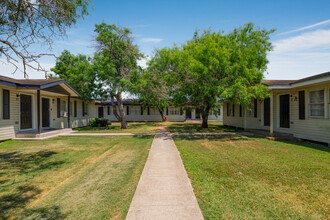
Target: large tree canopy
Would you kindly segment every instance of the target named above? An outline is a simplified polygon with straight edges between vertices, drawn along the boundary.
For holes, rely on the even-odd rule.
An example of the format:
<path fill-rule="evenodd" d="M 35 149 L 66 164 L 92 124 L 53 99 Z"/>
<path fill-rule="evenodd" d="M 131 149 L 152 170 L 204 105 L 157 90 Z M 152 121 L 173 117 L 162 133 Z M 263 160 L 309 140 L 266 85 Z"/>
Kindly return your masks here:
<path fill-rule="evenodd" d="M 266 95 L 267 88 L 260 83 L 262 79 L 268 63 L 267 54 L 272 48 L 269 37 L 273 30 L 268 31 L 264 29 L 255 28 L 253 24 L 249 23 L 243 27 L 235 29 L 230 34 L 224 34 L 220 32 L 205 31 L 201 34 L 195 33 L 193 39 L 182 45 L 157 51 L 154 62 L 159 63 L 164 66 L 165 71 L 171 76 L 167 80 L 172 88 L 171 95 L 177 104 L 189 104 L 200 109 L 202 115 L 203 121 L 202 127 L 207 127 L 207 121 L 210 110 L 216 107 L 220 99 L 227 98 L 248 108 L 252 98 L 263 97 Z"/>
<path fill-rule="evenodd" d="M 116 110 L 118 109 L 114 108 L 114 114 L 121 123 L 121 128 L 126 130 L 127 126 L 126 117 L 122 101 L 122 93 L 125 91 L 129 91 L 132 85 L 132 80 L 134 75 L 138 70 L 137 60 L 141 58 L 142 56 L 137 47 L 133 42 L 133 38 L 129 29 L 125 28 L 120 28 L 115 25 L 110 25 L 103 23 L 95 26 L 95 31 L 97 34 L 96 40 L 97 44 L 97 51 L 94 58 L 95 60 L 94 64 L 97 71 L 99 81 L 103 84 L 104 88 L 103 88 L 111 99 L 114 106 L 114 101 L 116 98 L 119 111 L 119 115 Z"/>
<path fill-rule="evenodd" d="M 163 69 L 158 69 L 156 65 L 153 65 L 152 59 L 149 63 L 149 67 L 145 70 L 141 70 L 137 76 L 134 80 L 133 88 L 132 92 L 139 96 L 139 101 L 144 107 L 144 108 L 148 107 L 152 107 L 158 109 L 162 118 L 162 122 L 166 121 L 165 109 L 169 106 L 170 99 L 169 92 L 169 88 L 167 85 L 165 74 L 167 74 L 161 70 Z"/>
<path fill-rule="evenodd" d="M 88 100 L 98 98 L 98 92 L 101 87 L 101 85 L 97 83 L 97 77 L 93 63 L 93 58 L 80 54 L 76 55 L 71 54 L 69 51 L 65 50 L 57 59 L 55 67 L 51 69 L 57 75 L 50 75 L 50 77 L 57 78 L 57 77 L 65 80 L 78 91 L 81 96 L 82 100 Z"/>
<path fill-rule="evenodd" d="M 2 0 L 0 3 L 0 58 L 5 58 L 8 63 L 10 63 L 16 67 L 15 71 L 20 68 L 20 63 L 22 64 L 25 77 L 27 77 L 26 70 L 27 67 L 37 70 L 46 71 L 39 65 L 38 58 L 44 55 L 51 55 L 53 54 L 39 53 L 35 53 L 31 52 L 31 46 L 39 43 L 51 46 L 54 38 L 64 35 L 67 28 L 75 24 L 78 19 L 88 14 L 87 10 L 91 0 L 27 0 Z"/>

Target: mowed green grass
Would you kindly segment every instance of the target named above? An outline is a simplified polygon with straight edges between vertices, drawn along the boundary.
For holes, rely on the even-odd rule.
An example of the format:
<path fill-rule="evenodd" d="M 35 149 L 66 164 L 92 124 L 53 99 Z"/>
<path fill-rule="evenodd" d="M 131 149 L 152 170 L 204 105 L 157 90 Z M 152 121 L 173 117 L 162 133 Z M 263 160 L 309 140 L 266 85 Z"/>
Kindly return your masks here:
<path fill-rule="evenodd" d="M 145 163 L 153 138 L 145 137 L 62 137 L 48 140 L 33 142 L 24 142 L 8 141 L 0 143 L 0 219 L 14 218 L 19 219 L 60 219 L 64 218 L 75 219 L 124 219 L 126 215 Z"/>
<path fill-rule="evenodd" d="M 121 124 L 118 122 L 112 122 L 112 125 L 109 126 L 109 129 L 103 129 L 95 127 L 85 126 L 87 127 L 76 128 L 72 130 L 76 130 L 81 133 L 156 133 L 160 123 L 158 122 L 128 122 L 128 128 L 126 129 L 121 129 Z"/>
<path fill-rule="evenodd" d="M 166 123 L 168 128 L 171 133 L 205 133 L 224 132 L 232 132 L 236 131 L 235 129 L 223 126 L 222 122 L 216 121 L 209 121 L 208 124 L 208 128 L 201 128 L 201 122 L 199 121 L 193 122 L 190 121 L 186 122 L 168 122 Z"/>
<path fill-rule="evenodd" d="M 205 219 L 330 219 L 330 150 L 305 143 L 299 144 L 269 141 L 261 138 L 251 138 L 238 136 L 234 137 L 198 137 L 175 137 L 175 142 L 180 152 L 186 169 L 191 180 L 197 198 Z"/>

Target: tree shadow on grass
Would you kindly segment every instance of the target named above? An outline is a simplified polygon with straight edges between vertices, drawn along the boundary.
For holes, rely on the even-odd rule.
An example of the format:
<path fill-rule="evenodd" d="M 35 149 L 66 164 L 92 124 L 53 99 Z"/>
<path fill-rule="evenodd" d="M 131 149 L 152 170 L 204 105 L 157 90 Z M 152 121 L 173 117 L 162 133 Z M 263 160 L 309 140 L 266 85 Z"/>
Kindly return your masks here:
<path fill-rule="evenodd" d="M 68 216 L 67 212 L 66 214 L 62 213 L 61 208 L 58 206 L 52 206 L 50 207 L 32 208 L 26 210 L 22 212 L 20 216 L 16 219 L 42 219 L 53 220 L 64 219 Z"/>
<path fill-rule="evenodd" d="M 9 193 L 6 193 L 1 196 L 0 197 L 0 219 L 6 219 L 10 217 L 11 212 L 14 210 L 25 207 L 27 203 L 33 199 L 35 199 L 37 195 L 41 193 L 40 189 L 34 186 L 30 185 L 24 185 L 18 187 L 14 190 Z"/>
<path fill-rule="evenodd" d="M 53 151 L 40 151 L 32 153 L 25 154 L 25 153 L 14 151 L 16 152 L 4 153 L 0 153 L 0 168 L 1 166 L 0 176 L 18 174 L 29 173 L 42 170 L 50 169 L 60 165 L 64 163 L 64 161 L 46 161 L 50 159 L 49 158 L 57 153 Z"/>

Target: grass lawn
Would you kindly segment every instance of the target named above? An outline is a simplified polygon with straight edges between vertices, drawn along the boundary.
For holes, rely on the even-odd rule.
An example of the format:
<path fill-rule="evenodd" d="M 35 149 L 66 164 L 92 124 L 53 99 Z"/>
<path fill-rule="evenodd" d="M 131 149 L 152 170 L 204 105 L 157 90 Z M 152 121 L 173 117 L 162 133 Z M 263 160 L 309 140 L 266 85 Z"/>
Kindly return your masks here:
<path fill-rule="evenodd" d="M 75 219 L 124 219 L 126 215 L 145 163 L 152 140 L 148 137 L 62 137 L 36 142 L 24 142 L 8 141 L 0 143 L 0 219 L 14 218 L 21 219 L 60 219 L 64 218 Z"/>
<path fill-rule="evenodd" d="M 236 137 L 196 137 L 175 137 L 175 141 L 181 154 L 185 166 L 192 183 L 194 190 L 205 219 L 291 219 L 330 219 L 330 150 L 305 143 L 295 144 L 271 141 L 260 138 Z"/>
<path fill-rule="evenodd" d="M 190 121 L 188 122 L 167 122 L 167 126 L 170 132 L 173 133 L 194 133 L 198 132 L 199 133 L 203 133 L 203 132 L 207 133 L 212 132 L 210 133 L 217 132 L 231 132 L 236 131 L 236 130 L 232 128 L 228 128 L 223 126 L 222 122 L 216 121 L 209 121 L 208 124 L 208 128 L 201 128 L 201 121 L 192 122 Z"/>
<path fill-rule="evenodd" d="M 121 126 L 119 122 L 112 122 L 112 123 L 107 130 L 95 127 L 85 126 L 87 127 L 76 128 L 72 130 L 77 130 L 78 132 L 85 133 L 156 133 L 160 123 L 158 122 L 128 122 L 128 129 L 120 129 Z"/>

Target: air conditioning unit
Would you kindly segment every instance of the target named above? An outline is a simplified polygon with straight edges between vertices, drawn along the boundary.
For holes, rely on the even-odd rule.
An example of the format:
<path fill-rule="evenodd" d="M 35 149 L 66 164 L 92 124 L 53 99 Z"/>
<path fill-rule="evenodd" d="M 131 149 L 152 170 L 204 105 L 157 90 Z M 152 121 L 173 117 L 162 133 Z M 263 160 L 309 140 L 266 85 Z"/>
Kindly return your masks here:
<path fill-rule="evenodd" d="M 61 112 L 61 117 L 68 117 L 68 112 L 62 111 Z"/>

